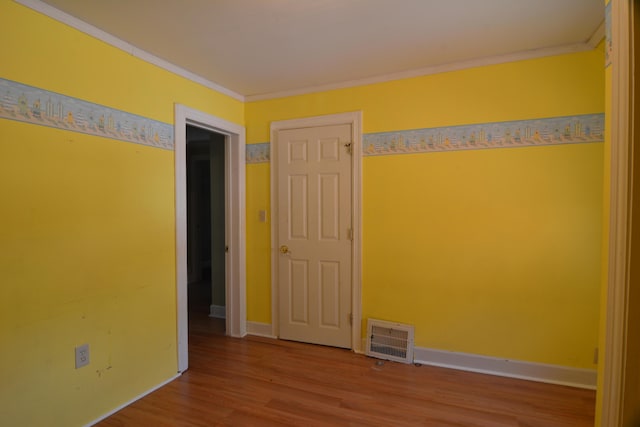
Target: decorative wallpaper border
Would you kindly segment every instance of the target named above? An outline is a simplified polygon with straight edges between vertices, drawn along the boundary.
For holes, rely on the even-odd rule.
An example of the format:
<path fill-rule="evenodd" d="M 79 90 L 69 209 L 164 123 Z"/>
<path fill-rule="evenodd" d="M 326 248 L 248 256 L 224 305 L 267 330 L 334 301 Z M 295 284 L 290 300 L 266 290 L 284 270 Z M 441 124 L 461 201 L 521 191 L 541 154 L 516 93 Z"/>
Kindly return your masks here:
<path fill-rule="evenodd" d="M 516 147 L 554 145 L 599 142 L 604 141 L 604 114 L 583 115 L 468 125 L 363 134 L 363 156 L 372 156 Z M 174 150 L 173 125 L 154 120 L 119 110 L 0 78 L 0 118 L 57 128 L 165 149 Z M 246 144 L 246 164 L 270 163 L 270 143 Z"/>
<path fill-rule="evenodd" d="M 604 114 L 585 115 L 481 124 L 431 128 L 392 132 L 370 133 L 364 135 L 363 146 L 363 155 L 369 156 L 420 153 L 534 146 L 539 146 L 599 142 L 604 141 Z"/>
<path fill-rule="evenodd" d="M 24 122 L 129 142 L 170 150 L 174 150 L 173 125 L 154 120 L 119 110 L 5 79 L 0 78 L 0 118 Z"/>
<path fill-rule="evenodd" d="M 363 156 L 374 156 L 486 149 L 557 145 L 604 142 L 604 113 L 539 119 L 431 128 L 363 134 Z M 270 161 L 270 143 L 247 144 L 247 163 L 264 163 Z"/>

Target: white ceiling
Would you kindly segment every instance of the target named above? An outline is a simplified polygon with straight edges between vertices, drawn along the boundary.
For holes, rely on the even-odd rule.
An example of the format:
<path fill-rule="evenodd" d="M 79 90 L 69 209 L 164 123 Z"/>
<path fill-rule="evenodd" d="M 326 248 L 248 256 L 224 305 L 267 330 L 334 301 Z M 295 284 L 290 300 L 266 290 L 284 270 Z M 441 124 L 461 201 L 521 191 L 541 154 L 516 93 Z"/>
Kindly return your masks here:
<path fill-rule="evenodd" d="M 226 0 L 44 0 L 50 5 L 158 57 L 243 96 L 274 94 L 411 72 L 417 73 L 445 65 L 533 50 L 558 51 L 567 48 L 586 47 L 604 21 L 604 2 L 600 0 Z"/>

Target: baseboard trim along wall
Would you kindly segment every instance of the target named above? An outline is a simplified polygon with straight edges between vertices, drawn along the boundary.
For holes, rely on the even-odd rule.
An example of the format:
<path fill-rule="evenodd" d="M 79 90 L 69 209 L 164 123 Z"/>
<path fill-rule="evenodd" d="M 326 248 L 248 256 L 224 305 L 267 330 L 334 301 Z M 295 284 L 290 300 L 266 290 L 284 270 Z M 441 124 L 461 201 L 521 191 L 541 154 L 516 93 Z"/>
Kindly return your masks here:
<path fill-rule="evenodd" d="M 417 347 L 414 350 L 414 363 L 462 370 L 467 371 L 541 382 L 568 386 L 595 390 L 597 383 L 597 371 L 593 369 L 585 369 L 538 363 L 504 359 L 464 353 L 451 352 Z"/>
<path fill-rule="evenodd" d="M 174 376 L 163 382 L 153 387 L 139 395 L 112 410 L 91 422 L 85 425 L 84 427 L 89 427 L 94 425 L 104 420 L 115 413 L 148 395 L 171 382 L 182 375 L 179 373 Z"/>
<path fill-rule="evenodd" d="M 268 323 L 256 322 L 247 321 L 247 334 L 250 335 L 259 336 L 269 338 L 277 339 L 277 337 L 273 334 L 272 325 Z"/>
<path fill-rule="evenodd" d="M 209 317 L 215 318 L 226 319 L 226 307 L 224 306 L 214 305 L 210 305 L 210 312 Z"/>
<path fill-rule="evenodd" d="M 414 363 L 492 375 L 581 388 L 595 390 L 597 386 L 597 369 L 585 369 L 499 358 L 466 353 L 452 352 L 418 347 L 414 347 Z M 247 334 L 277 339 L 273 334 L 271 324 L 256 322 L 247 322 Z M 366 337 L 362 342 L 361 349 L 366 350 Z M 357 353 L 365 354 L 365 350 Z"/>

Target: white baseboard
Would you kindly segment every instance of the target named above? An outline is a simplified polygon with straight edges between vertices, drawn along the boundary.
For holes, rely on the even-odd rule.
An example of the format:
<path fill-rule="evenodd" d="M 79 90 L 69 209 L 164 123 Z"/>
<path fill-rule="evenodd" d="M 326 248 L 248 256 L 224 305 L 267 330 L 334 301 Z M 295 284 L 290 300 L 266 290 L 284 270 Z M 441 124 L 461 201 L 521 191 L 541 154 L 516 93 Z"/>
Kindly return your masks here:
<path fill-rule="evenodd" d="M 597 370 L 576 368 L 563 366 L 498 358 L 466 353 L 452 352 L 425 348 L 414 347 L 414 363 L 487 374 L 574 387 L 593 390 L 597 389 Z M 247 334 L 277 339 L 272 332 L 272 324 L 256 322 L 247 322 Z M 361 351 L 355 353 L 366 354 L 366 338 L 362 339 Z"/>
<path fill-rule="evenodd" d="M 259 336 L 269 338 L 278 339 L 273 333 L 272 324 L 259 322 L 255 322 L 247 321 L 247 334 L 250 335 Z"/>
<path fill-rule="evenodd" d="M 169 383 L 182 375 L 179 372 L 178 374 L 159 384 L 146 391 L 130 400 L 112 410 L 91 422 L 85 425 L 85 427 L 89 427 L 94 425 L 102 421 L 121 410 L 135 402 L 140 399 L 148 395 Z"/>
<path fill-rule="evenodd" d="M 221 306 L 215 305 L 211 304 L 213 305 L 210 305 L 210 312 L 209 317 L 224 319 L 226 319 L 226 308 L 225 306 Z"/>
<path fill-rule="evenodd" d="M 597 385 L 597 370 L 585 369 L 538 363 L 504 359 L 477 355 L 473 354 L 452 352 L 416 347 L 414 351 L 414 363 L 436 366 L 474 372 L 541 382 L 595 390 Z"/>

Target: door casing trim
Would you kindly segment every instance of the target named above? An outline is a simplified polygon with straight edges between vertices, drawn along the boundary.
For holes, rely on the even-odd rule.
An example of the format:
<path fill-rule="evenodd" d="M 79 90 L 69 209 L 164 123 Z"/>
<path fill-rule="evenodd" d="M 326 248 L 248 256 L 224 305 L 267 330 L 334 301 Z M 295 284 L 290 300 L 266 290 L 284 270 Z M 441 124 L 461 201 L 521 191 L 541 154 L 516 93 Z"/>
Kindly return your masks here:
<path fill-rule="evenodd" d="M 282 130 L 346 124 L 350 124 L 352 129 L 352 220 L 353 234 L 352 257 L 352 330 L 351 349 L 355 352 L 362 352 L 361 344 L 362 324 L 361 292 L 362 282 L 362 217 L 361 213 L 362 201 L 362 111 L 351 112 L 277 121 L 272 122 L 270 126 L 271 143 L 270 148 L 271 170 L 270 180 L 271 198 L 271 218 L 278 218 L 278 205 L 277 182 L 278 160 L 275 147 L 278 142 L 278 132 Z M 278 276 L 278 220 L 271 220 L 271 318 L 272 336 L 279 337 Z"/>
<path fill-rule="evenodd" d="M 175 156 L 176 259 L 177 321 L 177 352 L 178 372 L 184 372 L 188 367 L 187 252 L 186 177 L 186 126 L 191 125 L 225 135 L 225 167 L 226 171 L 225 194 L 226 211 L 225 215 L 226 241 L 229 248 L 226 261 L 226 326 L 227 334 L 234 337 L 242 337 L 246 335 L 246 215 L 245 202 L 246 196 L 245 127 L 179 104 L 175 104 Z"/>
<path fill-rule="evenodd" d="M 629 237 L 630 225 L 630 179 L 632 172 L 630 163 L 632 144 L 630 137 L 630 71 L 630 13 L 633 2 L 627 0 L 615 1 L 611 0 L 611 31 L 613 50 L 611 56 L 611 89 L 610 196 L 607 287 L 606 292 L 606 306 L 604 330 L 604 354 L 596 412 L 599 416 L 595 425 L 606 426 L 618 426 L 622 421 L 623 414 L 625 366 L 626 328 L 628 301 L 630 255 Z"/>

